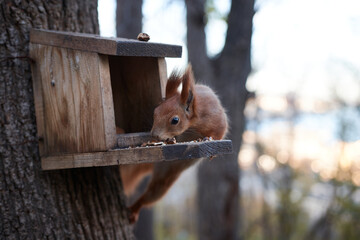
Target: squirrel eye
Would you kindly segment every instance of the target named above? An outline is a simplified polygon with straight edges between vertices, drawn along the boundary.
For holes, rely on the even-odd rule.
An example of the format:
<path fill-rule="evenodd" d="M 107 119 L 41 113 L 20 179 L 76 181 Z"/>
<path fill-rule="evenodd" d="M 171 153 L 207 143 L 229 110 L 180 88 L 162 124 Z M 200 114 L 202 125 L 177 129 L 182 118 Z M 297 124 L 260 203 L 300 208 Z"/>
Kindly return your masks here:
<path fill-rule="evenodd" d="M 178 124 L 178 123 L 180 119 L 177 117 L 173 117 L 171 121 L 171 124 L 174 125 Z"/>

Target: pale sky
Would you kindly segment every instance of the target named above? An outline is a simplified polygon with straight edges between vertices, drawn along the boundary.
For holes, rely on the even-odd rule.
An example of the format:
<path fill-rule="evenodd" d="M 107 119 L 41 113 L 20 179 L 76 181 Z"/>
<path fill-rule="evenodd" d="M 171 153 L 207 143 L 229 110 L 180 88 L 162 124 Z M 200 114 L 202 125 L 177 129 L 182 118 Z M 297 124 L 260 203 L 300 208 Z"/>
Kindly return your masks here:
<path fill-rule="evenodd" d="M 254 17 L 254 24 L 252 62 L 257 71 L 249 80 L 249 87 L 260 92 L 284 93 L 289 91 L 300 92 L 305 95 L 314 96 L 325 98 L 330 94 L 329 89 L 331 80 L 339 95 L 346 98 L 351 102 L 359 100 L 360 92 L 360 76 L 355 77 L 356 71 L 359 75 L 360 65 L 360 1 L 356 0 L 267 0 Z"/>

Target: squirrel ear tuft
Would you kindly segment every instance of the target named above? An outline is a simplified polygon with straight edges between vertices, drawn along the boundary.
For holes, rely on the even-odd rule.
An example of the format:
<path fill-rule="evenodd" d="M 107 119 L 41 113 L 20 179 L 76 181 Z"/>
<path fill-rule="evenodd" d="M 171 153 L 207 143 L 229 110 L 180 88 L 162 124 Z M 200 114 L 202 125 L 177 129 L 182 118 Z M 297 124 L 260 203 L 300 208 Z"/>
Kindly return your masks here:
<path fill-rule="evenodd" d="M 170 98 L 171 97 L 176 94 L 177 91 L 179 87 L 182 82 L 182 78 L 177 70 L 174 70 L 171 74 L 167 82 L 166 89 L 166 99 Z"/>
<path fill-rule="evenodd" d="M 193 100 L 193 94 L 191 89 L 190 88 L 189 93 L 186 103 L 186 111 L 190 112 L 189 111 L 191 104 L 192 106 Z"/>
<path fill-rule="evenodd" d="M 189 108 L 193 101 L 194 85 L 195 84 L 194 77 L 191 64 L 188 64 L 187 68 L 186 68 L 185 72 L 182 77 L 182 81 L 183 87 L 182 85 L 181 99 L 181 103 Z"/>

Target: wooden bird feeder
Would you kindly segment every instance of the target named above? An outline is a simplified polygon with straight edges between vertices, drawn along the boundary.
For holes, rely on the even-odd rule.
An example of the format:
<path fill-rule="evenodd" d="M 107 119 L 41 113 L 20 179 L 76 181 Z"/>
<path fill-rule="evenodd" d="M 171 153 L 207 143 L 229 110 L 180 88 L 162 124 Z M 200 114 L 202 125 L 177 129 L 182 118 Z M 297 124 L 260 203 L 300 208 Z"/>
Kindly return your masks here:
<path fill-rule="evenodd" d="M 33 83 L 39 147 L 43 170 L 128 164 L 188 159 L 213 156 L 232 152 L 232 144 L 230 140 L 198 142 L 180 143 L 169 145 L 146 147 L 130 147 L 140 145 L 150 139 L 149 132 L 152 126 L 154 109 L 161 101 L 165 94 L 167 75 L 165 57 L 181 57 L 182 51 L 181 46 L 144 42 L 126 39 L 101 37 L 96 35 L 32 29 L 30 35 L 30 56 L 34 61 L 32 65 Z M 127 134 L 116 134 L 116 126 L 122 129 Z"/>

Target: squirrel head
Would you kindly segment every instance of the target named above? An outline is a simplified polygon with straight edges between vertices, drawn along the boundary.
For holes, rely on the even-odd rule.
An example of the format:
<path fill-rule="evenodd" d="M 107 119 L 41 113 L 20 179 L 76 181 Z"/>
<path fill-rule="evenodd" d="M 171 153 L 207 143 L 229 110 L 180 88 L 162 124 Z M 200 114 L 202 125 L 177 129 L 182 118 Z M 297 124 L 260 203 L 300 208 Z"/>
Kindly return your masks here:
<path fill-rule="evenodd" d="M 191 120 L 195 115 L 194 103 L 196 99 L 194 89 L 195 82 L 191 65 L 189 63 L 183 75 L 176 71 L 173 72 L 169 78 L 166 87 L 166 98 L 154 111 L 154 123 L 151 132 L 152 136 L 157 138 L 160 140 L 164 140 L 172 138 L 181 134 L 189 128 L 191 124 Z"/>

